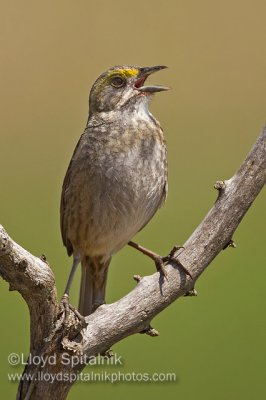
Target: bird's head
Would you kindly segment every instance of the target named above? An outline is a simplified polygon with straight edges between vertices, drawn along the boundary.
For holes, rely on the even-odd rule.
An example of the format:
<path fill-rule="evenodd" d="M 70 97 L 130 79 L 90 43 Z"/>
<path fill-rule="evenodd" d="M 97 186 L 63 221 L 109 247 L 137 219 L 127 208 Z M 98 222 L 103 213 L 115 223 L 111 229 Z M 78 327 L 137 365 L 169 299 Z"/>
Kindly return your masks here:
<path fill-rule="evenodd" d="M 126 105 L 128 102 L 145 101 L 145 102 L 156 92 L 168 90 L 168 88 L 164 86 L 153 85 L 149 86 L 143 86 L 148 76 L 153 73 L 167 67 L 163 66 L 145 67 L 123 66 L 116 66 L 111 68 L 99 76 L 92 87 L 90 94 L 89 104 L 90 106 L 90 114 L 97 112 L 106 112 L 119 109 Z"/>

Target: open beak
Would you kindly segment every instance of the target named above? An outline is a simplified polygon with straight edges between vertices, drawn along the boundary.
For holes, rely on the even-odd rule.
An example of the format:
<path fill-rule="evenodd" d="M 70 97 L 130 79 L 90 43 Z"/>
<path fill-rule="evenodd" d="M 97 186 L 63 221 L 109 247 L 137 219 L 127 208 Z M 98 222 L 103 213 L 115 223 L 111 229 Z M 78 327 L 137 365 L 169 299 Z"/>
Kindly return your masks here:
<path fill-rule="evenodd" d="M 155 66 L 153 67 L 145 67 L 139 68 L 139 74 L 135 82 L 134 86 L 135 90 L 136 88 L 139 92 L 152 93 L 169 90 L 169 88 L 164 86 L 158 85 L 144 86 L 144 84 L 149 75 L 153 73 L 161 70 L 167 68 L 166 66 Z"/>

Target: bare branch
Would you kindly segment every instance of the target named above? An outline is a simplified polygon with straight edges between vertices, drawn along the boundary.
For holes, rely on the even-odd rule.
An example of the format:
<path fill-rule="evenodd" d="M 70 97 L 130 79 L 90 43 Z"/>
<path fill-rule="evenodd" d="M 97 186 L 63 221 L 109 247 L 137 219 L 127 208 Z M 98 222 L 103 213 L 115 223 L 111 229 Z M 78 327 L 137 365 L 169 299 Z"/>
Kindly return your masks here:
<path fill-rule="evenodd" d="M 145 332 L 151 335 L 159 334 L 150 325 L 151 319 L 179 297 L 187 293 L 192 294 L 195 282 L 205 269 L 221 250 L 232 244 L 232 236 L 243 217 L 265 184 L 266 178 L 266 126 L 249 154 L 235 175 L 229 180 L 216 182 L 215 187 L 219 192 L 216 202 L 204 219 L 185 244 L 183 249 L 174 252 L 174 256 L 179 262 L 171 261 L 166 267 L 168 280 L 163 279 L 158 273 L 143 278 L 136 276 L 137 285 L 133 291 L 115 303 L 101 306 L 92 314 L 86 318 L 87 327 L 80 332 L 76 330 L 75 318 L 72 314 L 73 326 L 66 331 L 60 324 L 53 273 L 46 263 L 27 252 L 9 238 L 4 229 L 0 226 L 0 275 L 9 282 L 12 290 L 19 290 L 29 306 L 31 317 L 31 352 L 40 355 L 57 354 L 57 365 L 45 365 L 43 372 L 56 373 L 78 373 L 85 367 L 82 362 L 74 367 L 62 365 L 59 360 L 64 351 L 77 354 L 84 354 L 89 357 L 94 355 L 101 354 L 122 339 L 134 333 Z M 50 398 L 65 399 L 73 382 L 55 380 L 53 384 L 45 382 L 22 382 L 19 389 L 18 399 L 37 399 Z M 33 372 L 37 373 L 36 366 L 29 365 L 25 368 L 25 373 Z M 178 262 L 188 269 L 192 275 L 193 279 L 187 275 Z"/>
<path fill-rule="evenodd" d="M 35 257 L 12 240 L 0 224 L 0 274 L 10 285 L 10 290 L 18 290 L 25 300 L 29 308 L 31 319 L 31 351 L 35 351 L 42 343 L 44 338 L 50 331 L 58 311 L 57 298 L 54 275 L 49 266 L 40 258 Z"/>

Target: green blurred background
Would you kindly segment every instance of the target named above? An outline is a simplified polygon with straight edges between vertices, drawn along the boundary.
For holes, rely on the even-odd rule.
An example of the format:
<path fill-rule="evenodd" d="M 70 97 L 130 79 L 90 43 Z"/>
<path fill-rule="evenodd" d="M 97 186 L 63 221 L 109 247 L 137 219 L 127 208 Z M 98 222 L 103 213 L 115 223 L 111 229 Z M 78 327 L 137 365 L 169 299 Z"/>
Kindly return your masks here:
<path fill-rule="evenodd" d="M 160 3 L 149 0 L 129 2 L 119 1 L 18 1 L 0 1 L 0 94 L 1 108 L 0 177 L 1 184 L 0 221 L 12 237 L 35 255 L 45 254 L 54 270 L 59 294 L 63 292 L 71 262 L 62 245 L 59 227 L 59 206 L 62 181 L 75 145 L 85 126 L 87 115 L 88 92 L 96 77 L 108 67 L 117 64 L 149 65 L 165 64 L 170 68 L 151 78 L 153 82 L 172 86 L 172 91 L 157 95 L 150 109 L 165 128 L 169 151 L 169 197 L 165 206 L 135 240 L 165 255 L 174 244 L 184 242 L 214 202 L 217 194 L 213 188 L 214 181 L 231 177 L 246 155 L 266 120 L 266 27 L 265 22 L 266 4 L 264 0 L 242 1 L 189 1 L 173 0 Z M 156 318 L 152 324 L 161 333 L 157 339 L 137 334 L 114 346 L 113 350 L 123 357 L 124 367 L 98 367 L 97 371 L 146 372 L 176 372 L 177 381 L 170 383 L 76 383 L 72 389 L 68 399 L 85 398 L 131 399 L 148 397 L 158 400 L 164 396 L 191 399 L 235 399 L 266 398 L 265 333 L 266 329 L 265 310 L 265 194 L 261 194 L 244 219 L 234 237 L 238 249 L 229 249 L 218 256 L 197 283 L 198 297 L 180 299 Z M 0 281 L 1 314 L 0 385 L 6 399 L 15 397 L 17 384 L 8 382 L 7 372 L 22 372 L 22 367 L 11 367 L 6 360 L 10 352 L 27 354 L 29 346 L 29 319 L 26 305 L 17 292 L 8 292 L 8 284 Z M 155 269 L 151 262 L 130 248 L 124 248 L 112 261 L 108 283 L 107 302 L 112 302 L 134 288 L 133 274 L 150 274 Z M 77 303 L 79 280 L 78 275 L 72 289 L 72 303 Z"/>

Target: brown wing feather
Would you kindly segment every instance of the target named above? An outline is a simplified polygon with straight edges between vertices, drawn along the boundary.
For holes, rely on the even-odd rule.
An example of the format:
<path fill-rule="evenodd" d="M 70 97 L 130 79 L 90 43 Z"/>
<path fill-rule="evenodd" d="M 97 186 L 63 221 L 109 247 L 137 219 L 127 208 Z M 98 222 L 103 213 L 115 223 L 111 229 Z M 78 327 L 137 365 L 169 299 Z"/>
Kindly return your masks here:
<path fill-rule="evenodd" d="M 67 222 L 65 216 L 65 212 L 66 200 L 65 196 L 71 179 L 72 163 L 81 140 L 85 132 L 81 135 L 81 136 L 76 146 L 74 151 L 70 162 L 63 182 L 62 189 L 60 207 L 60 220 L 61 234 L 63 242 L 63 243 L 67 249 L 68 255 L 72 255 L 73 251 L 73 247 L 67 236 Z"/>
<path fill-rule="evenodd" d="M 148 221 L 146 221 L 144 225 L 140 228 L 138 232 L 140 232 L 150 221 L 156 213 L 164 204 L 167 196 L 168 190 L 168 182 L 166 181 L 164 186 L 161 198 L 161 200 L 158 207 L 151 216 Z"/>

